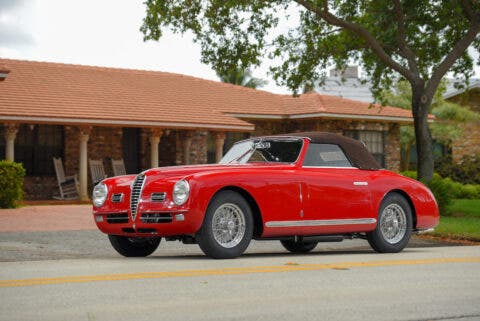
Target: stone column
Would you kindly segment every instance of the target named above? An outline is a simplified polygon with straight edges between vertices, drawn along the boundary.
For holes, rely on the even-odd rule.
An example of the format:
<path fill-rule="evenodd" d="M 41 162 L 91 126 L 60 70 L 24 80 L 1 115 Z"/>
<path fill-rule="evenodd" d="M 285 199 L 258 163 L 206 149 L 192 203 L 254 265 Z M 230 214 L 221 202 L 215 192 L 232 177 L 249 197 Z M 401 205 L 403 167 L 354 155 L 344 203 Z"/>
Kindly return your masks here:
<path fill-rule="evenodd" d="M 183 135 L 183 161 L 185 165 L 189 165 L 191 163 L 190 156 L 190 151 L 193 135 L 193 131 L 185 131 Z"/>
<path fill-rule="evenodd" d="M 90 132 L 91 134 L 92 127 L 87 126 L 85 127 L 80 127 L 79 138 L 80 145 L 79 146 L 79 189 L 80 199 L 83 201 L 89 201 L 88 190 L 88 173 L 87 169 L 88 165 L 87 163 L 88 157 L 88 143 Z"/>
<path fill-rule="evenodd" d="M 5 134 L 6 146 L 5 155 L 6 160 L 10 161 L 14 161 L 14 145 L 17 133 L 19 128 L 18 124 L 8 123 L 6 124 L 5 125 Z"/>
<path fill-rule="evenodd" d="M 215 159 L 216 163 L 219 163 L 223 156 L 223 149 L 226 136 L 225 132 L 215 132 L 213 136 L 214 136 L 215 142 Z"/>
<path fill-rule="evenodd" d="M 151 136 L 149 137 L 150 145 L 150 150 L 151 160 L 150 164 L 151 168 L 158 167 L 159 165 L 159 145 L 161 138 L 163 134 L 163 130 L 158 128 L 152 128 L 150 132 L 151 132 Z"/>

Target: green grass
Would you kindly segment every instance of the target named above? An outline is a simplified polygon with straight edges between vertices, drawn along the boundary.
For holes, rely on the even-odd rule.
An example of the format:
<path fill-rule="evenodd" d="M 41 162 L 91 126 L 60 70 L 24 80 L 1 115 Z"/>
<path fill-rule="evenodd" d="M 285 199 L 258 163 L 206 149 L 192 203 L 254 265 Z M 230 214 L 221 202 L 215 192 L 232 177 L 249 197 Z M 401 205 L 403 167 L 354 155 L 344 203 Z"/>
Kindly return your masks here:
<path fill-rule="evenodd" d="M 451 213 L 447 216 L 441 216 L 439 225 L 431 235 L 438 236 L 444 238 L 475 241 L 480 241 L 480 200 L 460 199 L 456 199 L 449 207 Z"/>
<path fill-rule="evenodd" d="M 456 199 L 449 208 L 452 216 L 469 217 L 473 217 L 480 218 L 480 200 L 464 199 Z"/>

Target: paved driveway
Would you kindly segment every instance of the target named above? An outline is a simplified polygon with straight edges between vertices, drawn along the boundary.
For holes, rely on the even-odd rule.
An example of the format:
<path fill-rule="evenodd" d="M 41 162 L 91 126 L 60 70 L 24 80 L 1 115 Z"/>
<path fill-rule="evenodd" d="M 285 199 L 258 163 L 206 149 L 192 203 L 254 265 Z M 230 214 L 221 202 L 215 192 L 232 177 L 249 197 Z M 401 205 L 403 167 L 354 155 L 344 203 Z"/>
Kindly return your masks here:
<path fill-rule="evenodd" d="M 62 231 L 85 230 L 95 230 L 96 226 L 91 215 L 92 205 L 36 205 L 34 206 L 27 206 L 15 209 L 0 209 L 0 232 L 41 231 Z"/>

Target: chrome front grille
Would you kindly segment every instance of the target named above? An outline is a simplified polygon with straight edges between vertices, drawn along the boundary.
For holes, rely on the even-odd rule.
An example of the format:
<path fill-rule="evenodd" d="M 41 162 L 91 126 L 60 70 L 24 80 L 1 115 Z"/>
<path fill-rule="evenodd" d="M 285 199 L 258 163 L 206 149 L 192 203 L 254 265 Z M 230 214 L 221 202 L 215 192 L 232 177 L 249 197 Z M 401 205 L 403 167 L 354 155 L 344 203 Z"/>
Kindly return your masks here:
<path fill-rule="evenodd" d="M 141 218 L 140 218 L 143 223 L 171 223 L 173 219 L 172 214 L 168 213 L 164 213 L 158 212 L 160 213 L 142 213 Z"/>
<path fill-rule="evenodd" d="M 111 213 L 106 215 L 107 222 L 111 224 L 128 223 L 128 214 L 126 213 Z"/>
<path fill-rule="evenodd" d="M 130 205 L 130 209 L 132 220 L 134 222 L 137 214 L 138 204 L 141 197 L 141 194 L 143 186 L 145 179 L 145 175 L 141 174 L 139 174 L 135 179 L 133 184 L 131 188 Z"/>

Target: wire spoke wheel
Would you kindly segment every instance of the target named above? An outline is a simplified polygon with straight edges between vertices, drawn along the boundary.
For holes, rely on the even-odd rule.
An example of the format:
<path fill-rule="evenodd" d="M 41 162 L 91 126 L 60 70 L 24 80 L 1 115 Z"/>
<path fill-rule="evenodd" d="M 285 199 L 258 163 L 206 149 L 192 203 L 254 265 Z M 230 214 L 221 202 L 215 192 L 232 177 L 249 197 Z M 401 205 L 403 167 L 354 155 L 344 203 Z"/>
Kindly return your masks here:
<path fill-rule="evenodd" d="M 407 246 L 413 229 L 413 217 L 410 205 L 404 196 L 397 193 L 390 193 L 383 200 L 378 212 L 378 222 L 375 230 L 367 233 L 367 239 L 372 248 L 376 251 L 382 253 L 394 253 L 399 252 Z"/>
<path fill-rule="evenodd" d="M 395 244 L 402 240 L 405 235 L 407 228 L 407 220 L 405 212 L 402 207 L 397 204 L 391 204 L 384 208 L 380 221 L 380 230 L 383 236 L 387 242 L 391 244 Z"/>
<path fill-rule="evenodd" d="M 217 208 L 217 209 L 214 213 L 212 221 L 212 227 L 214 239 L 223 247 L 228 248 L 234 247 L 240 243 L 244 236 L 246 228 L 245 221 L 245 216 L 242 210 L 237 205 L 230 203 L 226 203 Z"/>
<path fill-rule="evenodd" d="M 221 191 L 214 196 L 207 209 L 202 227 L 196 235 L 196 238 L 200 247 L 205 254 L 216 259 L 228 259 L 240 256 L 247 248 L 253 236 L 253 228 L 254 224 L 252 212 L 250 206 L 243 196 L 233 191 Z"/>

